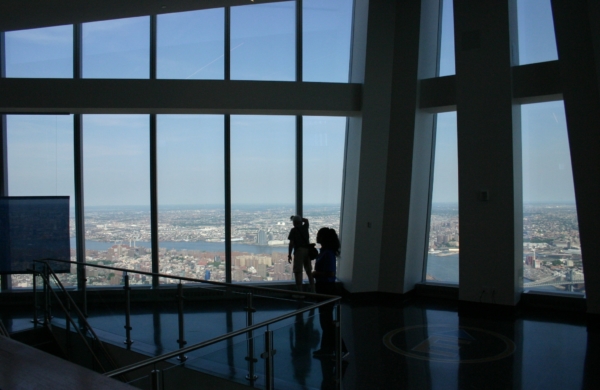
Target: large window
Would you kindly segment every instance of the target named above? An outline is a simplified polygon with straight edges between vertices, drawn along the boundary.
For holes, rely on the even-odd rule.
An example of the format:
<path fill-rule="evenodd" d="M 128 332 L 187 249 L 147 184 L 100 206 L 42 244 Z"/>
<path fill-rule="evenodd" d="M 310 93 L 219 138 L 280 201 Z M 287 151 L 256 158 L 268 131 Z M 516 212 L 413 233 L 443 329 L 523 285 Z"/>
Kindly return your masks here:
<path fill-rule="evenodd" d="M 224 121 L 221 115 L 159 115 L 157 119 L 158 137 L 158 189 L 159 211 L 158 229 L 159 235 L 159 255 L 160 273 L 206 280 L 223 280 L 223 269 L 225 258 L 224 153 Z M 169 283 L 175 280 L 160 280 Z"/>
<path fill-rule="evenodd" d="M 435 282 L 458 283 L 459 279 L 459 246 L 458 179 L 457 125 L 456 120 L 456 112 L 437 114 L 437 123 L 435 145 L 435 161 L 433 175 L 433 187 L 427 260 L 426 280 Z"/>
<path fill-rule="evenodd" d="M 83 120 L 83 135 L 86 261 L 87 263 L 151 271 L 151 263 L 149 153 L 149 119 L 147 115 L 84 115 Z M 89 285 L 118 285 L 122 283 L 122 276 L 117 273 L 94 268 L 89 268 L 87 276 Z M 136 274 L 131 283 L 151 282 Z"/>
<path fill-rule="evenodd" d="M 157 77 L 169 79 L 224 79 L 224 8 L 159 15 L 157 19 Z"/>
<path fill-rule="evenodd" d="M 231 116 L 231 144 L 225 145 L 225 121 L 223 115 L 159 115 L 157 119 L 157 141 L 158 255 L 160 273 L 224 282 L 227 267 L 231 267 L 234 281 L 292 280 L 292 273 L 287 261 L 287 238 L 291 225 L 289 217 L 296 212 L 296 116 Z M 75 155 L 82 155 L 85 256 L 85 262 L 152 271 L 150 196 L 150 119 L 148 115 L 83 114 L 81 154 L 74 152 L 74 116 L 10 116 L 8 122 L 8 171 L 10 195 L 70 195 L 74 210 Z M 236 80 L 296 81 L 298 65 L 303 68 L 303 81 L 328 82 L 348 82 L 352 27 L 353 0 L 304 0 L 302 22 L 303 53 L 301 65 L 296 55 L 297 29 L 296 1 L 286 1 L 230 7 L 230 33 L 226 35 L 226 8 L 219 8 L 157 15 L 156 64 L 157 79 L 225 79 L 226 58 L 230 59 L 230 78 Z M 81 42 L 74 40 L 74 25 L 6 32 L 6 77 L 73 78 L 76 51 L 82 54 L 82 77 L 102 79 L 146 79 L 150 77 L 151 33 L 150 16 L 82 23 Z M 312 220 L 312 241 L 319 227 L 329 226 L 339 230 L 346 117 L 304 117 L 304 157 L 303 214 Z M 230 188 L 232 197 L 232 264 L 225 264 L 225 189 Z M 87 280 L 92 285 L 121 285 L 123 275 L 87 267 Z M 71 226 L 72 259 L 76 260 L 74 211 Z M 225 183 L 226 153 L 229 146 L 231 182 Z M 131 276 L 131 284 L 151 284 L 151 278 Z M 31 287 L 31 281 L 16 277 L 14 287 Z M 230 35 L 229 52 L 225 53 L 225 36 Z M 176 279 L 168 278 L 159 282 L 168 284 Z M 68 284 L 76 285 L 74 274 Z"/>
<path fill-rule="evenodd" d="M 334 228 L 339 234 L 342 188 L 342 179 L 347 118 L 343 117 L 303 117 L 303 215 L 310 220 L 310 242 L 316 242 L 316 234 L 319 228 L 324 227 Z"/>
<path fill-rule="evenodd" d="M 7 115 L 7 134 L 8 196 L 69 196 L 71 209 L 70 218 L 71 252 L 71 258 L 75 260 L 74 198 L 73 117 L 69 115 Z M 13 288 L 31 287 L 31 275 L 12 275 L 12 284 Z M 61 280 L 67 286 L 76 286 L 76 273 L 74 268 L 70 274 L 61 274 Z"/>
<path fill-rule="evenodd" d="M 556 102 L 522 105 L 523 185 L 523 226 L 524 288 L 528 289 L 558 292 L 585 292 L 574 190 L 569 146 L 563 101 Z"/>
<path fill-rule="evenodd" d="M 551 6 L 551 0 L 517 0 L 518 27 L 519 61 L 520 65 L 554 60 L 558 59 Z"/>
<path fill-rule="evenodd" d="M 303 0 L 303 81 L 326 82 L 348 82 L 349 76 L 350 43 L 353 0 Z"/>
<path fill-rule="evenodd" d="M 231 116 L 231 154 L 232 242 L 232 281 L 261 281 L 292 280 L 291 266 L 287 263 L 287 239 L 291 224 L 289 217 L 295 213 L 295 116 Z"/>
<path fill-rule="evenodd" d="M 83 44 L 83 78 L 127 78 L 132 79 L 149 78 L 150 66 L 150 17 L 145 17 L 130 18 L 87 23 L 83 24 L 82 36 Z"/>
<path fill-rule="evenodd" d="M 260 80 L 295 81 L 295 2 L 291 1 L 231 7 L 231 80 Z"/>
<path fill-rule="evenodd" d="M 35 78 L 71 78 L 73 74 L 73 25 L 60 26 L 26 30 L 7 32 L 5 36 L 6 44 L 6 77 Z"/>

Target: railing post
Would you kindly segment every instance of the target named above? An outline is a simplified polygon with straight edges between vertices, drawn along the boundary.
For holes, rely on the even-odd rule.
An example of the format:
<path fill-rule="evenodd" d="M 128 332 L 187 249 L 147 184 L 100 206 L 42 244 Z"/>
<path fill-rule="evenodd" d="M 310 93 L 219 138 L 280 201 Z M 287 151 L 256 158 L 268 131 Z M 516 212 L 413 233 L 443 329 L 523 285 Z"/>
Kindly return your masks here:
<path fill-rule="evenodd" d="M 85 266 L 83 266 L 81 271 L 82 275 L 81 285 L 82 297 L 82 311 L 84 315 L 87 319 L 88 316 L 87 306 L 87 281 L 86 270 L 87 270 Z"/>
<path fill-rule="evenodd" d="M 36 324 L 36 325 L 40 323 L 38 317 L 39 301 L 37 287 L 37 275 L 38 275 L 35 270 L 35 266 L 34 264 L 33 279 L 33 288 L 34 308 L 34 312 L 33 316 L 32 323 Z"/>
<path fill-rule="evenodd" d="M 179 339 L 177 340 L 180 349 L 184 347 L 187 343 L 184 338 L 184 310 L 183 312 L 184 307 L 183 303 L 184 299 L 183 292 L 183 286 L 181 282 L 178 284 L 178 315 L 179 335 Z M 187 360 L 187 356 L 184 354 L 180 354 L 178 358 L 179 361 L 184 362 Z"/>
<path fill-rule="evenodd" d="M 160 388 L 160 371 L 161 370 L 155 369 L 151 371 L 151 374 L 152 390 L 159 390 Z"/>
<path fill-rule="evenodd" d="M 254 346 L 253 331 L 246 332 L 247 340 L 247 355 L 246 359 L 248 363 L 248 373 L 245 379 L 249 380 L 251 385 L 253 385 L 255 380 L 258 378 L 255 374 L 255 368 L 254 366 L 257 360 L 254 356 Z M 247 298 L 247 305 L 244 310 L 247 312 L 247 326 L 253 326 L 253 313 L 256 311 L 253 307 L 253 292 L 248 292 L 246 296 Z"/>
<path fill-rule="evenodd" d="M 68 316 L 67 314 L 65 317 L 66 321 L 66 331 L 67 337 L 69 336 L 71 323 L 69 319 L 69 318 L 71 315 L 71 301 L 67 299 L 67 307 L 66 307 Z"/>
<path fill-rule="evenodd" d="M 126 331 L 126 339 L 124 342 L 127 346 L 131 346 L 133 342 L 131 339 L 131 331 L 132 329 L 130 319 L 131 315 L 130 298 L 130 291 L 131 289 L 129 285 L 129 276 L 125 271 L 124 278 L 125 301 L 126 307 L 126 323 L 125 327 Z"/>
<path fill-rule="evenodd" d="M 336 309 L 335 330 L 335 346 L 336 350 L 335 357 L 335 371 L 336 389 L 341 389 L 342 379 L 342 358 L 343 354 L 342 347 L 343 343 L 342 343 L 341 320 L 341 304 L 338 303 L 335 307 Z"/>
<path fill-rule="evenodd" d="M 45 262 L 44 267 L 44 325 L 50 324 L 51 316 L 50 297 L 50 293 L 49 288 L 50 290 L 49 282 L 50 284 L 49 275 L 49 271 L 48 266 Z"/>
<path fill-rule="evenodd" d="M 273 349 L 273 331 L 267 330 L 265 333 L 265 352 L 262 353 L 261 356 L 265 361 L 265 388 L 268 390 L 272 390 L 274 387 L 274 371 L 273 358 L 277 351 Z"/>

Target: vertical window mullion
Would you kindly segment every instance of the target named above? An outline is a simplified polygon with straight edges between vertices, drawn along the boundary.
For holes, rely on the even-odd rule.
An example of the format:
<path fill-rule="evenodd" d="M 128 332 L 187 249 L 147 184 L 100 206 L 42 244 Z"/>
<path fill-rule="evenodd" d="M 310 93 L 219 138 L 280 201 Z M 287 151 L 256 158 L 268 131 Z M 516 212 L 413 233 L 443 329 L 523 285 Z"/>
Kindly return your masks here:
<path fill-rule="evenodd" d="M 303 117 L 299 114 L 296 118 L 296 214 L 302 216 L 303 214 Z"/>
<path fill-rule="evenodd" d="M 149 78 L 154 81 L 157 77 L 157 15 L 150 15 L 150 50 L 149 73 Z"/>
<path fill-rule="evenodd" d="M 76 232 L 76 258 L 77 262 L 84 263 L 86 259 L 85 234 L 84 199 L 83 168 L 83 141 L 82 114 L 75 114 L 73 123 L 74 161 L 75 224 Z M 82 24 L 73 24 L 73 79 L 82 79 Z M 86 270 L 84 265 L 78 265 L 77 270 L 77 279 L 78 289 L 84 292 L 82 296 L 84 300 L 83 309 L 85 314 L 87 314 L 86 293 Z"/>
<path fill-rule="evenodd" d="M 224 80 L 230 80 L 231 78 L 230 72 L 231 66 L 231 7 L 225 7 L 224 37 Z"/>
<path fill-rule="evenodd" d="M 150 114 L 150 132 L 149 134 L 150 140 L 150 201 L 151 247 L 152 269 L 153 274 L 159 273 L 159 246 L 158 223 L 158 205 L 157 182 L 157 119 L 156 114 Z M 152 281 L 153 288 L 158 288 L 159 284 L 159 279 L 157 276 L 153 276 Z"/>
<path fill-rule="evenodd" d="M 303 26 L 303 15 L 302 10 L 303 4 L 302 0 L 296 0 L 296 82 L 303 82 Z"/>
<path fill-rule="evenodd" d="M 1 114 L 0 131 L 1 131 L 0 146 L 0 196 L 7 196 L 8 192 L 8 180 L 6 144 L 6 114 Z M 0 31 L 0 78 L 5 78 L 5 59 L 6 55 L 5 48 L 5 33 Z M 5 275 L 1 275 L 4 281 Z"/>
<path fill-rule="evenodd" d="M 0 196 L 7 196 L 8 192 L 8 181 L 6 139 L 6 115 L 2 114 L 0 117 Z M 0 78 L 5 78 L 5 33 L 0 31 Z M 10 275 L 0 275 L 0 290 L 4 291 L 10 288 Z"/>
<path fill-rule="evenodd" d="M 296 215 L 303 215 L 303 147 L 302 116 L 298 115 L 296 118 Z M 296 0 L 296 82 L 302 82 L 303 78 L 302 74 L 303 70 L 302 66 L 303 50 L 302 29 L 303 17 L 302 10 L 303 4 L 302 0 Z"/>
<path fill-rule="evenodd" d="M 232 283 L 232 272 L 231 229 L 231 157 L 230 153 L 231 141 L 231 118 L 228 113 L 224 119 L 224 164 L 225 206 L 225 261 L 226 283 Z M 231 38 L 231 7 L 225 7 L 224 38 L 224 80 L 230 80 L 231 58 L 230 52 Z"/>
<path fill-rule="evenodd" d="M 157 161 L 157 114 L 150 114 L 150 143 L 150 215 L 152 272 L 159 273 L 159 246 L 158 223 L 158 180 L 157 176 L 158 172 Z M 150 47 L 149 76 L 150 80 L 156 80 L 157 76 L 157 15 L 150 15 Z M 152 288 L 159 288 L 159 278 L 153 275 L 152 282 Z"/>
<path fill-rule="evenodd" d="M 231 215 L 231 117 L 228 113 L 224 119 L 224 172 L 225 194 L 225 237 L 226 277 L 226 283 L 232 283 L 232 274 L 231 270 L 232 264 L 231 235 L 232 230 L 231 227 L 232 220 Z"/>

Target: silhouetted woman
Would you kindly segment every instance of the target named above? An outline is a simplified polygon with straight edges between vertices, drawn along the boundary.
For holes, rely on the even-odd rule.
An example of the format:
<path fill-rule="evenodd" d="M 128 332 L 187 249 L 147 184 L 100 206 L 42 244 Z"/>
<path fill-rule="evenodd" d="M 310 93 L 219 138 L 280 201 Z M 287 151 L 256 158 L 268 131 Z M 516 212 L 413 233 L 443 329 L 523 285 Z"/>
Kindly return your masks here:
<path fill-rule="evenodd" d="M 318 231 L 316 240 L 321 246 L 320 252 L 315 264 L 315 268 L 312 274 L 315 280 L 316 292 L 319 294 L 336 295 L 335 281 L 336 279 L 336 260 L 340 253 L 340 243 L 336 230 L 324 227 Z M 319 318 L 322 331 L 321 348 L 313 353 L 314 357 L 334 356 L 335 348 L 335 324 L 333 318 L 334 303 L 319 307 Z M 342 358 L 347 356 L 348 354 L 345 344 L 342 339 Z"/>

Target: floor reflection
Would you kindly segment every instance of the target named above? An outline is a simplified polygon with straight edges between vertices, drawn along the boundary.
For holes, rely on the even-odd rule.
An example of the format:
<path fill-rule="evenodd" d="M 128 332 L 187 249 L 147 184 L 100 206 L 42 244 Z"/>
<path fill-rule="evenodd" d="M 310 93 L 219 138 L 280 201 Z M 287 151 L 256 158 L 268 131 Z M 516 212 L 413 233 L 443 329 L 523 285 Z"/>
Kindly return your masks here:
<path fill-rule="evenodd" d="M 345 302 L 342 306 L 342 333 L 350 352 L 342 367 L 344 390 L 384 389 L 600 389 L 600 335 L 587 331 L 585 321 L 579 316 L 561 316 L 550 313 L 543 316 L 524 313 L 517 316 L 483 316 L 477 313 L 458 312 L 456 302 L 421 298 L 416 298 L 406 303 L 382 302 Z M 275 388 L 294 389 L 333 389 L 336 385 L 335 362 L 329 357 L 316 359 L 311 354 L 319 348 L 321 333 L 318 310 L 311 310 L 272 326 L 274 344 Z M 264 387 L 264 336 L 266 329 L 254 331 L 251 346 L 244 335 L 189 355 L 185 366 L 259 388 Z M 245 300 L 186 303 L 185 341 L 191 345 L 246 326 Z M 179 349 L 177 311 L 169 306 L 148 306 L 132 310 L 132 348 L 149 356 Z M 124 317 L 120 310 L 113 307 L 89 307 L 89 320 L 101 337 L 123 347 Z M 307 303 L 295 301 L 270 302 L 266 299 L 257 303 L 258 310 L 253 317 L 254 323 L 305 307 Z M 3 310 L 0 314 L 5 325 L 13 332 L 31 325 L 32 312 L 27 310 Z M 256 381 L 248 381 L 250 357 L 255 357 L 254 366 Z M 59 313 L 54 312 L 57 326 L 64 323 Z"/>

